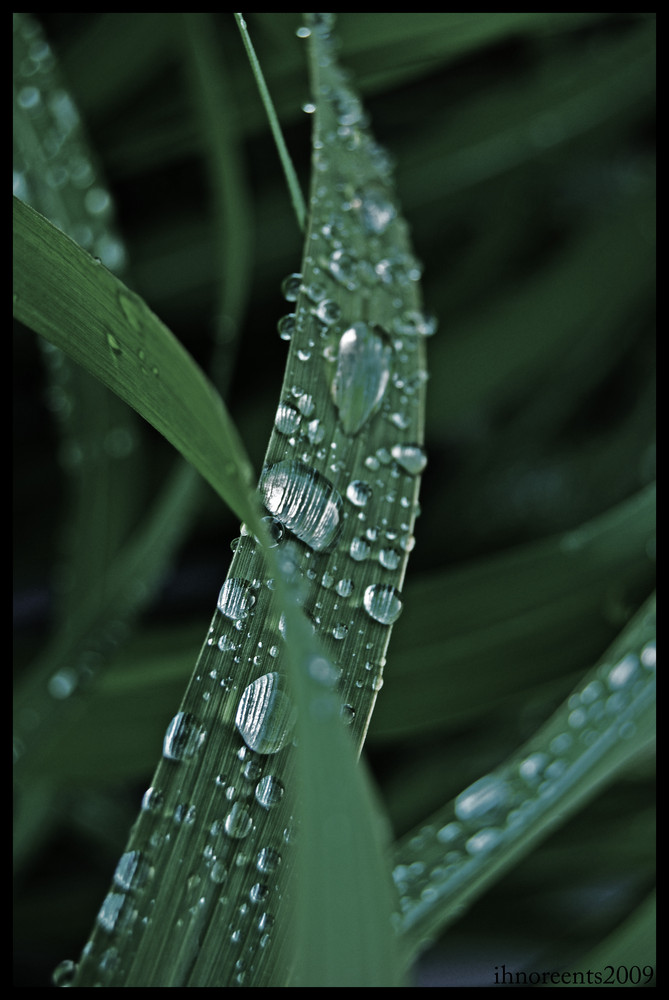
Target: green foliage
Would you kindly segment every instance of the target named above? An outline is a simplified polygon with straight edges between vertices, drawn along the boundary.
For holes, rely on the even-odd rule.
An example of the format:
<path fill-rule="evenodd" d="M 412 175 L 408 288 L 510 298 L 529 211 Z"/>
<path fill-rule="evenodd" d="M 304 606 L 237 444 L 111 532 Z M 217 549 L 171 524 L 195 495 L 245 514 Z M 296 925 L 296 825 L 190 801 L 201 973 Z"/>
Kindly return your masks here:
<path fill-rule="evenodd" d="M 654 963 L 645 945 L 654 921 L 653 797 L 654 377 L 654 17 L 647 14 L 338 14 L 341 61 L 352 70 L 376 134 L 396 160 L 397 194 L 423 266 L 423 297 L 441 325 L 427 344 L 426 418 L 416 409 L 403 441 L 425 442 L 429 458 L 406 582 L 403 569 L 414 538 L 370 540 L 372 557 L 356 568 L 363 591 L 395 551 L 404 609 L 390 640 L 369 634 L 385 664 L 383 690 L 366 688 L 335 640 L 318 647 L 300 615 L 287 610 L 292 690 L 300 706 L 294 793 L 251 836 L 257 858 L 295 809 L 305 844 L 293 867 L 286 839 L 277 885 L 295 911 L 263 926 L 273 947 L 245 971 L 224 942 L 253 869 L 243 850 L 184 873 L 190 818 L 182 807 L 171 847 L 156 861 L 159 921 L 130 947 L 143 950 L 130 985 L 156 985 L 170 962 L 175 985 L 394 985 L 410 965 L 415 985 L 490 985 L 496 966 L 561 969 Z M 355 182 L 309 169 L 310 119 L 299 110 L 328 80 L 327 62 L 307 64 L 298 14 L 247 14 L 249 30 L 303 191 L 311 185 L 311 228 L 304 247 L 256 83 L 232 15 L 40 14 L 50 50 L 28 20 L 15 61 L 15 144 L 20 170 L 15 174 L 16 694 L 16 985 L 44 985 L 61 958 L 79 958 L 116 868 L 116 891 L 141 870 L 137 844 L 163 830 L 147 808 L 127 838 L 145 789 L 159 777 L 171 808 L 197 801 L 202 836 L 223 813 L 205 797 L 209 775 L 242 768 L 226 735 L 254 666 L 241 664 L 204 709 L 223 721 L 218 743 L 207 735 L 203 762 L 177 779 L 173 761 L 156 762 L 169 719 L 203 700 L 197 678 L 219 668 L 220 614 L 205 629 L 225 573 L 253 580 L 263 565 L 236 517 L 256 526 L 249 471 L 283 459 L 275 407 L 298 382 L 320 403 L 332 389 L 296 338 L 287 349 L 277 333 L 282 278 L 301 267 L 306 283 L 331 190 L 355 203 Z M 54 140 L 31 86 L 55 55 L 88 133 L 87 142 L 61 88 L 48 97 L 49 120 L 69 123 L 69 184 L 44 152 Z M 392 329 L 396 278 L 380 265 L 376 292 L 365 305 L 343 285 L 338 304 Z M 380 420 L 351 435 L 326 424 L 325 443 L 354 444 L 353 469 L 384 447 Z M 357 748 L 368 733 L 364 767 L 357 767 L 323 663 L 342 669 Z M 256 621 L 293 607 L 272 549 L 263 556 L 277 569 L 278 605 L 256 591 Z M 368 169 L 345 128 L 329 155 L 337 171 Z M 197 909 L 224 866 L 229 868 L 224 906 Z M 116 975 L 103 924 L 99 916 L 92 949 Z M 31 329 L 64 350 L 98 379 L 47 347 L 40 355 Z M 160 430 L 214 488 L 203 487 L 153 428 Z M 98 152 L 92 198 L 85 182 L 88 143 Z M 342 247 L 361 256 L 370 250 L 348 231 Z M 330 556 L 315 555 L 307 567 L 325 578 Z M 319 430 L 298 438 L 315 461 Z M 396 949 L 386 916 L 393 907 L 401 946 Z M 354 422 L 365 407 L 346 398 Z M 383 232 L 370 238 L 381 258 Z M 103 196 L 112 191 L 117 220 Z"/>

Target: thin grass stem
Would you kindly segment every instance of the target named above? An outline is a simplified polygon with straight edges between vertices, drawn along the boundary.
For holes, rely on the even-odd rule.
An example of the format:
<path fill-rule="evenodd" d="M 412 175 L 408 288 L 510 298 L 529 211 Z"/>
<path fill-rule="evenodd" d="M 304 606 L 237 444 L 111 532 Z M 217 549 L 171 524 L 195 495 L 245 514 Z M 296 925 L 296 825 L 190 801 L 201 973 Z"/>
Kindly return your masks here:
<path fill-rule="evenodd" d="M 257 57 L 249 35 L 246 23 L 241 13 L 235 13 L 235 18 L 240 31 L 268 118 L 269 122 L 287 182 L 297 219 L 301 232 L 305 232 L 306 218 L 306 206 L 299 182 L 284 140 L 279 121 Z"/>

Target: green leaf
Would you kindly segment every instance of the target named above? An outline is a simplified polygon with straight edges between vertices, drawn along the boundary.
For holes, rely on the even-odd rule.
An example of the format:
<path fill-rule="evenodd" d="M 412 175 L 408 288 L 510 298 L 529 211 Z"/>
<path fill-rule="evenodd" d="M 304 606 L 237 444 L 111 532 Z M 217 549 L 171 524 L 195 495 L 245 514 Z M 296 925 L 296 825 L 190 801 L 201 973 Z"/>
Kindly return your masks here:
<path fill-rule="evenodd" d="M 140 298 L 114 276 L 36 212 L 14 198 L 14 316 L 69 355 L 127 402 L 174 445 L 240 518 L 254 525 L 258 521 L 252 497 L 253 472 L 242 443 L 219 395 L 185 349 Z"/>
<path fill-rule="evenodd" d="M 401 839 L 395 847 L 395 879 L 401 894 L 402 926 L 408 963 L 436 933 L 446 927 L 492 883 L 623 770 L 630 762 L 653 747 L 655 736 L 655 599 L 653 595 L 545 725 L 504 763 L 463 790 L 459 796 Z"/>

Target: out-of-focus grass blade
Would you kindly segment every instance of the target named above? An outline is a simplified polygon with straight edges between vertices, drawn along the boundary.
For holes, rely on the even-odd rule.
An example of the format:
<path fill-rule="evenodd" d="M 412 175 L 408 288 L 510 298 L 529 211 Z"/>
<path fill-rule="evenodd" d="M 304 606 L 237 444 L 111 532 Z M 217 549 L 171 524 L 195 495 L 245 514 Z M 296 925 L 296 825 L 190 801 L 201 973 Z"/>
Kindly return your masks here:
<path fill-rule="evenodd" d="M 562 705 L 534 737 L 495 770 L 475 781 L 419 828 L 410 832 L 396 845 L 394 874 L 400 893 L 401 918 L 409 962 L 438 930 L 442 930 L 497 878 L 606 785 L 634 758 L 652 748 L 655 735 L 655 599 L 653 595 Z"/>
<path fill-rule="evenodd" d="M 384 738 L 425 730 L 486 713 L 503 700 L 547 681 L 564 678 L 591 661 L 613 636 L 616 606 L 644 597 L 654 586 L 655 570 L 651 550 L 655 528 L 655 490 L 652 486 L 574 531 L 439 574 L 408 581 L 407 590 L 414 612 L 398 623 L 384 691 L 375 713 L 372 734 Z"/>
<path fill-rule="evenodd" d="M 581 968 L 598 970 L 602 976 L 601 983 L 611 987 L 654 986 L 656 969 L 657 919 L 656 893 L 652 892 L 629 916 L 620 926 L 582 960 Z M 578 984 L 564 983 L 569 986 Z"/>
<path fill-rule="evenodd" d="M 14 198 L 14 316 L 53 343 L 118 394 L 171 442 L 241 519 L 257 525 L 257 515 L 252 497 L 253 471 L 242 444 L 220 397 L 190 356 L 141 299 L 36 212 Z"/>

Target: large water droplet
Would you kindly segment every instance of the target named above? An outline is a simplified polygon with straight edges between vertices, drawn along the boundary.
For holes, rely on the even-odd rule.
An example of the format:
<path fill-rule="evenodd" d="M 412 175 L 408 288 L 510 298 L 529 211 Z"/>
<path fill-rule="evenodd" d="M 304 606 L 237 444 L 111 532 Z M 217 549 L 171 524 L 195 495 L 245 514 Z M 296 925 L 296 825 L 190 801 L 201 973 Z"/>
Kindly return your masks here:
<path fill-rule="evenodd" d="M 336 369 L 332 383 L 331 391 L 344 431 L 348 434 L 356 434 L 378 409 L 389 382 L 392 350 L 380 327 L 373 327 L 360 321 L 344 332 L 339 342 Z"/>
<path fill-rule="evenodd" d="M 341 497 L 330 481 L 316 470 L 299 461 L 286 460 L 267 467 L 263 472 L 260 482 L 260 488 L 265 506 L 281 523 L 312 549 L 321 551 L 331 546 L 340 532 L 342 501 Z"/>
<path fill-rule="evenodd" d="M 385 584 L 373 584 L 366 588 L 363 598 L 363 604 L 370 617 L 384 625 L 393 624 L 398 618 L 402 610 L 402 603 L 398 591 L 393 586 Z"/>
<path fill-rule="evenodd" d="M 197 719 L 190 713 L 179 712 L 171 721 L 165 734 L 163 746 L 163 756 L 168 759 L 176 761 L 184 761 L 193 757 L 205 739 L 206 733 Z"/>
<path fill-rule="evenodd" d="M 256 600 L 251 584 L 248 580 L 234 578 L 226 580 L 219 594 L 217 605 L 220 612 L 226 617 L 234 621 L 242 620 L 248 617 L 249 612 Z"/>
<path fill-rule="evenodd" d="M 247 746 L 252 750 L 260 754 L 272 754 L 278 752 L 290 740 L 296 719 L 296 711 L 290 699 L 283 688 L 282 679 L 278 673 L 272 672 L 260 677 L 247 686 L 241 697 L 237 710 L 235 722 L 238 729 Z"/>

